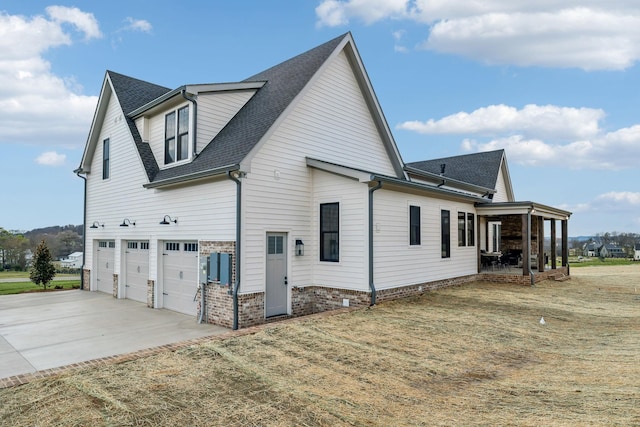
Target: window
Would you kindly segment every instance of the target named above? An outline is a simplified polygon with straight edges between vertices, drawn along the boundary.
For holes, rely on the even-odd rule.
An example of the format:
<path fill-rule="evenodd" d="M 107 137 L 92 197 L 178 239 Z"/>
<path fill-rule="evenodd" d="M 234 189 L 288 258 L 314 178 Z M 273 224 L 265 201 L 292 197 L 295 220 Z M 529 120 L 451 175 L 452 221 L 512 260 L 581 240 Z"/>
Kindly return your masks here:
<path fill-rule="evenodd" d="M 197 252 L 198 250 L 198 244 L 196 243 L 184 243 L 184 251 L 187 252 Z"/>
<path fill-rule="evenodd" d="M 409 235 L 410 245 L 421 245 L 421 232 L 420 228 L 421 224 L 420 211 L 420 206 L 409 206 Z"/>
<path fill-rule="evenodd" d="M 320 204 L 320 261 L 339 262 L 339 203 Z"/>
<path fill-rule="evenodd" d="M 102 172 L 102 176 L 103 180 L 108 179 L 110 174 L 110 142 L 109 137 L 103 141 L 103 149 Z"/>
<path fill-rule="evenodd" d="M 475 217 L 473 213 L 467 213 L 467 245 L 470 246 L 475 246 Z"/>
<path fill-rule="evenodd" d="M 140 242 L 140 249 L 144 250 L 148 250 L 149 248 L 149 243 L 147 242 Z"/>
<path fill-rule="evenodd" d="M 450 210 L 441 210 L 441 258 L 450 258 Z"/>
<path fill-rule="evenodd" d="M 467 245 L 466 244 L 466 213 L 462 212 L 458 212 L 458 246 L 462 247 Z"/>
<path fill-rule="evenodd" d="M 189 157 L 189 107 L 186 106 L 170 113 L 165 116 L 165 159 L 164 163 L 168 164 L 184 160 Z"/>
<path fill-rule="evenodd" d="M 127 243 L 127 248 L 130 249 L 138 249 L 138 242 L 131 242 L 131 241 Z"/>
<path fill-rule="evenodd" d="M 165 250 L 170 251 L 179 251 L 180 249 L 180 244 L 175 242 L 169 242 L 165 243 Z"/>
<path fill-rule="evenodd" d="M 268 255 L 284 254 L 284 240 L 283 236 L 268 236 Z"/>

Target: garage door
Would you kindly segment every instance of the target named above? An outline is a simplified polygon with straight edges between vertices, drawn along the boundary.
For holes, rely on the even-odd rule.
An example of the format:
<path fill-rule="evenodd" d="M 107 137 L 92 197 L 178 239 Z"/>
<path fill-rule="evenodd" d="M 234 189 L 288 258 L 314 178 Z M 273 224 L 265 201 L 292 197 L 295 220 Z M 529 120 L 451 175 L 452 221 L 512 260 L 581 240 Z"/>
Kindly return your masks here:
<path fill-rule="evenodd" d="M 114 241 L 98 241 L 97 257 L 96 262 L 97 269 L 96 273 L 97 281 L 97 290 L 103 292 L 113 295 L 113 281 L 114 265 L 115 243 Z"/>
<path fill-rule="evenodd" d="M 126 241 L 125 262 L 125 281 L 124 286 L 125 298 L 145 303 L 147 302 L 147 283 L 149 276 L 149 241 Z"/>
<path fill-rule="evenodd" d="M 197 304 L 194 300 L 198 286 L 198 242 L 164 242 L 163 253 L 163 307 L 175 311 L 195 316 L 197 313 Z"/>

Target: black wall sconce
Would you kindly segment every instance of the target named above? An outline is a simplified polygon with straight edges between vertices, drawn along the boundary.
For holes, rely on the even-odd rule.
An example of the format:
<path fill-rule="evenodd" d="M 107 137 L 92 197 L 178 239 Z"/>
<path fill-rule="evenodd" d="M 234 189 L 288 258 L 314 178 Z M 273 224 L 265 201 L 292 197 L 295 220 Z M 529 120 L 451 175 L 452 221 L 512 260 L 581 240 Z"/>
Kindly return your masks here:
<path fill-rule="evenodd" d="M 129 225 L 135 226 L 136 224 L 136 222 L 134 221 L 132 222 L 127 218 L 126 217 L 120 225 L 122 227 L 129 227 Z"/>
<path fill-rule="evenodd" d="M 177 218 L 173 219 L 168 215 L 165 215 L 163 219 L 159 224 L 164 225 L 168 225 L 172 222 L 176 224 L 177 224 L 178 220 Z"/>
<path fill-rule="evenodd" d="M 95 229 L 96 229 L 100 227 L 104 228 L 104 224 L 100 224 L 98 223 L 100 222 L 96 221 L 88 228 Z"/>
<path fill-rule="evenodd" d="M 298 256 L 303 256 L 304 254 L 304 244 L 302 240 L 300 239 L 296 239 L 295 244 L 295 255 Z"/>

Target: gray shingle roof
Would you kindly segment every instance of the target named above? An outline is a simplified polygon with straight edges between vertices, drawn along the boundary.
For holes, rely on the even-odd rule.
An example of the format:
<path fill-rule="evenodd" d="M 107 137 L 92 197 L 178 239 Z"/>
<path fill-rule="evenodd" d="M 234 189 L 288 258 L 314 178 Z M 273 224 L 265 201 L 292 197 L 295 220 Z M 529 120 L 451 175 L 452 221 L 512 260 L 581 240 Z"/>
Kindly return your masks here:
<path fill-rule="evenodd" d="M 244 82 L 261 81 L 266 82 L 192 162 L 160 171 L 156 162 L 147 143 L 143 143 L 132 120 L 128 119 L 130 128 L 151 182 L 157 182 L 205 172 L 240 163 L 265 134 L 341 42 L 346 37 L 347 33 L 273 67 L 244 80 Z M 114 89 L 126 114 L 165 94 L 169 89 L 110 72 L 110 76 L 115 76 Z"/>
<path fill-rule="evenodd" d="M 441 174 L 441 165 L 445 164 L 445 169 L 444 176 L 452 179 L 487 188 L 495 189 L 504 154 L 504 150 L 500 150 L 463 155 L 409 163 L 406 166 L 434 174 Z"/>
<path fill-rule="evenodd" d="M 148 143 L 143 143 L 134 121 L 127 115 L 132 111 L 161 96 L 170 91 L 171 89 L 126 76 L 112 71 L 107 71 L 118 100 L 123 111 L 126 117 L 127 123 L 130 130 L 148 177 L 150 181 L 153 180 L 159 170 L 157 162 Z"/>

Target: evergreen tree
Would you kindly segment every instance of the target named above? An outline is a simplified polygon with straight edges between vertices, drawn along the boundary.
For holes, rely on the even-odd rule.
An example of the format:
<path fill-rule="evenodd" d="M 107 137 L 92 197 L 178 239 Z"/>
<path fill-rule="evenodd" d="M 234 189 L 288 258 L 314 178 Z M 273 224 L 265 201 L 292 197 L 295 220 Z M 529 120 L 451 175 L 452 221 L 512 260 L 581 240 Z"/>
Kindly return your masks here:
<path fill-rule="evenodd" d="M 52 262 L 51 254 L 44 240 L 37 246 L 34 256 L 30 276 L 31 281 L 40 286 L 41 285 L 46 289 L 48 284 L 51 282 L 55 275 L 55 268 Z"/>

